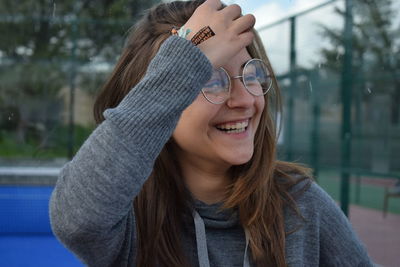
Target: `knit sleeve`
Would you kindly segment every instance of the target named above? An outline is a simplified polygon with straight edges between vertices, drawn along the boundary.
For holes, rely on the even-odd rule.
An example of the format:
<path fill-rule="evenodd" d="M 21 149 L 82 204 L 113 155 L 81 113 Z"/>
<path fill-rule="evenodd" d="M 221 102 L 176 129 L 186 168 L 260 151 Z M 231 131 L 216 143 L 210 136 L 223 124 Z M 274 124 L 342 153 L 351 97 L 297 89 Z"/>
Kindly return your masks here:
<path fill-rule="evenodd" d="M 127 266 L 131 254 L 134 255 L 134 244 L 135 228 L 132 202 L 151 172 L 156 158 L 172 133 L 182 112 L 198 95 L 202 86 L 211 76 L 212 66 L 203 53 L 189 41 L 173 35 L 165 41 L 148 67 L 145 77 L 133 88 L 117 107 L 104 112 L 105 120 L 93 132 L 84 143 L 73 159 L 63 167 L 50 201 L 50 215 L 52 229 L 59 240 L 88 266 L 112 266 L 119 260 L 118 266 Z"/>

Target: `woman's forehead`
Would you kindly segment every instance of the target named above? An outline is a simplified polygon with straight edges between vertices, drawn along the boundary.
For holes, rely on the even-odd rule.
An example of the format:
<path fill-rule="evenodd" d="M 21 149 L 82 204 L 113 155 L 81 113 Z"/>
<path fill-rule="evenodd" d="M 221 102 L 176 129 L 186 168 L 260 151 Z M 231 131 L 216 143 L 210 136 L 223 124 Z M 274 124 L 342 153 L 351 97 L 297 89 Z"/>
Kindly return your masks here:
<path fill-rule="evenodd" d="M 241 50 L 226 63 L 223 67 L 226 70 L 230 73 L 234 75 L 236 75 L 236 72 L 240 72 L 248 61 L 252 59 L 246 48 L 244 48 Z"/>

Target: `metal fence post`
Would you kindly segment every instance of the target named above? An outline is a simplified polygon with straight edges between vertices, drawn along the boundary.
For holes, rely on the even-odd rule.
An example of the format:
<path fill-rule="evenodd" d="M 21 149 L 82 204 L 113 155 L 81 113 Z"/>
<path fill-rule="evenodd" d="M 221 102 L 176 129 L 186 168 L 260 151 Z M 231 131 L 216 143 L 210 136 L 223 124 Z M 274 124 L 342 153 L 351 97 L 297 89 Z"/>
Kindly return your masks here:
<path fill-rule="evenodd" d="M 75 85 L 76 71 L 76 53 L 77 45 L 78 23 L 78 19 L 74 18 L 71 23 L 72 23 L 71 28 L 71 37 L 72 45 L 70 58 L 69 81 L 70 92 L 69 101 L 70 99 L 69 108 L 69 120 L 68 143 L 68 158 L 71 160 L 74 154 L 74 134 L 75 130 L 74 125 L 74 115 L 75 95 L 75 91 L 76 83 Z"/>
<path fill-rule="evenodd" d="M 343 62 L 341 88 L 342 102 L 343 103 L 342 110 L 342 125 L 341 138 L 342 142 L 341 176 L 341 181 L 340 196 L 341 208 L 347 217 L 348 215 L 350 185 L 349 181 L 350 177 L 350 172 L 349 172 L 351 161 L 351 138 L 352 140 L 351 121 L 352 83 L 352 43 L 353 21 L 352 9 L 353 9 L 353 0 L 346 0 L 345 5 L 346 5 L 344 30 L 343 35 L 345 52 Z"/>
<path fill-rule="evenodd" d="M 293 116 L 294 110 L 294 101 L 293 94 L 296 87 L 297 74 L 296 71 L 296 45 L 295 41 L 296 39 L 296 17 L 294 16 L 290 18 L 290 85 L 287 96 L 288 113 L 286 126 L 285 129 L 286 133 L 285 136 L 286 152 L 287 160 L 289 161 L 293 160 L 293 138 L 294 120 Z"/>
<path fill-rule="evenodd" d="M 314 170 L 314 176 L 317 181 L 319 172 L 319 151 L 320 119 L 320 106 L 319 102 L 320 100 L 318 96 L 318 92 L 312 89 L 312 87 L 315 87 L 317 91 L 320 87 L 319 82 L 319 71 L 315 70 L 316 71 L 312 71 L 309 77 L 310 81 L 311 91 L 312 111 L 312 121 L 311 140 L 310 145 L 311 143 L 311 165 Z"/>

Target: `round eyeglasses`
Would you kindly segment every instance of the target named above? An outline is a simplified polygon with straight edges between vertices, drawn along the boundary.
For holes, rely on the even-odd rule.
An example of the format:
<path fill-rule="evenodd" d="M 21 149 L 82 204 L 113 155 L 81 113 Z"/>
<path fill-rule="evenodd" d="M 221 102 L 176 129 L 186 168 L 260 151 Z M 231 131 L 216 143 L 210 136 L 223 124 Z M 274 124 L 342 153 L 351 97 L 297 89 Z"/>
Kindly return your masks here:
<path fill-rule="evenodd" d="M 266 94 L 272 87 L 272 79 L 267 66 L 261 59 L 252 59 L 245 63 L 243 68 L 243 72 L 241 76 L 230 77 L 226 70 L 224 68 L 214 69 L 211 79 L 206 84 L 201 90 L 203 95 L 210 103 L 217 104 L 222 104 L 230 97 L 231 83 L 231 79 L 240 79 L 249 93 L 255 96 L 261 96 Z"/>

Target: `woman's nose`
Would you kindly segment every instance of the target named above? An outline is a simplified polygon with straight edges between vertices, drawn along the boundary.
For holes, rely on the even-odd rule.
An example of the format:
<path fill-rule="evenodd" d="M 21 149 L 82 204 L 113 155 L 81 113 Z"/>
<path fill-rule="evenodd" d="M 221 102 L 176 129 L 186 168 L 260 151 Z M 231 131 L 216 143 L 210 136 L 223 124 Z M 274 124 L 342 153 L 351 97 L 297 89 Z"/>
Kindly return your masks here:
<path fill-rule="evenodd" d="M 254 105 L 255 99 L 256 96 L 252 95 L 246 88 L 242 81 L 242 79 L 236 78 L 231 80 L 232 84 L 231 85 L 231 90 L 229 99 L 227 101 L 227 105 L 231 108 L 241 108 L 239 107 L 245 108 L 250 107 Z"/>

